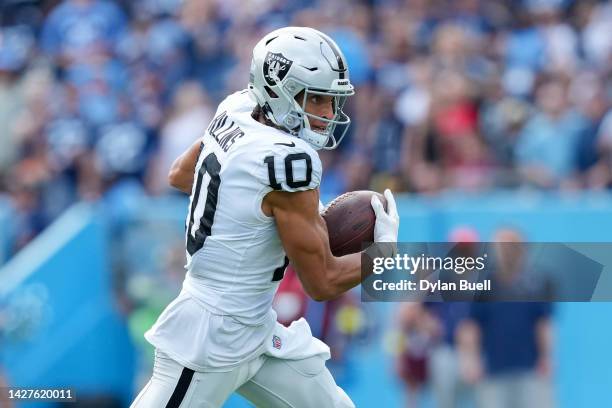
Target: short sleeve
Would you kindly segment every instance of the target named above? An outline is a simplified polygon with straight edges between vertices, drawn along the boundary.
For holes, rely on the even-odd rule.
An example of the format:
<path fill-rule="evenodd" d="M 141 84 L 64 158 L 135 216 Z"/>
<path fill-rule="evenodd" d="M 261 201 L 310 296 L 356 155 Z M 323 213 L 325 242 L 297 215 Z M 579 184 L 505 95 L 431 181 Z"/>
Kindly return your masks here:
<path fill-rule="evenodd" d="M 273 190 L 292 192 L 310 190 L 319 187 L 322 174 L 322 165 L 317 153 L 314 150 L 298 145 L 293 146 L 279 145 L 274 145 L 274 149 L 269 149 L 262 155 L 259 169 L 257 176 L 261 183 L 268 186 Z"/>

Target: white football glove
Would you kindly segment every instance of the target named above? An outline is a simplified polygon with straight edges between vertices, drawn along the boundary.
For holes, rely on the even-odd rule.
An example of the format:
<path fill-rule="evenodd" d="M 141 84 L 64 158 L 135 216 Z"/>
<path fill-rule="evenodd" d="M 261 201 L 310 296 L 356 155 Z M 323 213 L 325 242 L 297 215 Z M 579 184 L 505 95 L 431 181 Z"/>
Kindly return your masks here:
<path fill-rule="evenodd" d="M 384 196 L 387 202 L 387 209 L 386 213 L 382 203 L 376 194 L 372 196 L 371 204 L 375 213 L 376 217 L 374 232 L 374 241 L 378 243 L 381 242 L 389 242 L 396 243 L 398 238 L 399 222 L 399 217 L 395 201 L 391 191 L 387 188 L 384 192 Z"/>
<path fill-rule="evenodd" d="M 324 204 L 319 200 L 319 207 L 318 207 L 320 215 L 321 214 L 323 214 L 323 212 L 324 212 L 326 208 Z"/>

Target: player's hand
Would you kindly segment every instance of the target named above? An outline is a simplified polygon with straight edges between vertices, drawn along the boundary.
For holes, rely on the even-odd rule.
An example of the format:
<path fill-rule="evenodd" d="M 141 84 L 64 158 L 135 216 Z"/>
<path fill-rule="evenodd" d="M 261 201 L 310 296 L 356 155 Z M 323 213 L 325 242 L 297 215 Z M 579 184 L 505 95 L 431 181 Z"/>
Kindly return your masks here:
<path fill-rule="evenodd" d="M 387 202 L 387 211 L 385 211 L 384 206 L 376 194 L 372 196 L 371 204 L 374 210 L 376 218 L 374 233 L 374 242 L 397 242 L 399 225 L 399 216 L 394 198 L 390 190 L 386 189 L 384 192 L 384 196 Z"/>

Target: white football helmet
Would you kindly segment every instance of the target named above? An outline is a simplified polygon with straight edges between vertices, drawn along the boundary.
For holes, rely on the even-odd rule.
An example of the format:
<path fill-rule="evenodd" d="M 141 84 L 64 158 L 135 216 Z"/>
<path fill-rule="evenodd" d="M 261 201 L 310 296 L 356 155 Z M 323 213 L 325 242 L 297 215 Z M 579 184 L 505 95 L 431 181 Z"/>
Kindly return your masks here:
<path fill-rule="evenodd" d="M 257 102 L 268 119 L 276 125 L 287 130 L 291 134 L 301 138 L 309 143 L 316 149 L 333 149 L 338 146 L 348 129 L 351 120 L 342 110 L 347 97 L 354 94 L 354 88 L 349 79 L 348 68 L 345 57 L 331 38 L 315 29 L 304 27 L 287 27 L 271 32 L 258 42 L 254 49 L 250 72 L 249 90 L 252 98 Z M 308 96 L 313 94 L 333 96 L 334 118 L 325 118 L 305 112 L 305 107 Z M 311 128 L 310 121 L 311 117 L 327 124 L 325 131 L 316 131 Z M 294 97 L 304 90 L 304 98 L 299 103 Z M 345 128 L 335 136 L 336 125 L 341 125 Z"/>

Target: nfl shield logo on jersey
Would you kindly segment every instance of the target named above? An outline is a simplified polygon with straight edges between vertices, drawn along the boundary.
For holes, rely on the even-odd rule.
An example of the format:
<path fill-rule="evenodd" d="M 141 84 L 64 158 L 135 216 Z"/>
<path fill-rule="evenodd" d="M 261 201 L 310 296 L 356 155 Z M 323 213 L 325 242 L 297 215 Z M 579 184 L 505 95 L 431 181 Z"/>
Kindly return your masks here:
<path fill-rule="evenodd" d="M 276 53 L 268 52 L 263 65 L 264 77 L 269 86 L 274 86 L 276 83 L 276 81 L 282 81 L 283 80 L 292 64 L 293 61 L 286 58 L 280 53 Z"/>
<path fill-rule="evenodd" d="M 272 339 L 272 344 L 274 348 L 280 350 L 282 346 L 281 338 L 279 336 L 275 335 L 274 335 Z"/>

